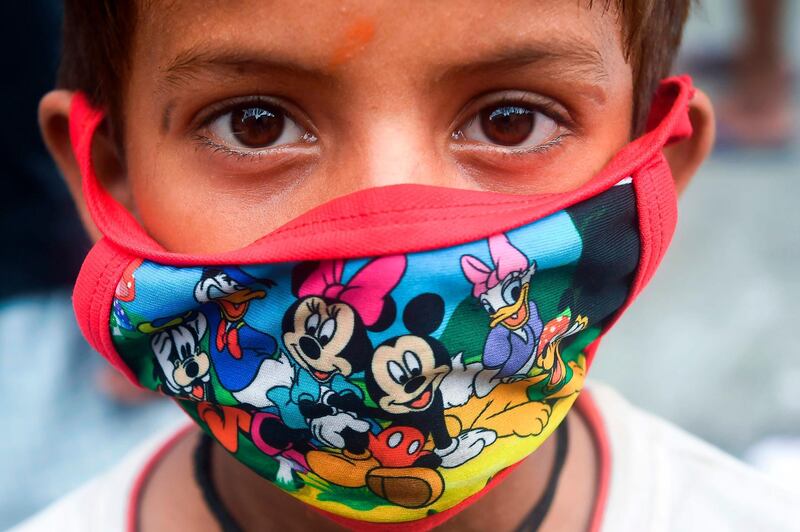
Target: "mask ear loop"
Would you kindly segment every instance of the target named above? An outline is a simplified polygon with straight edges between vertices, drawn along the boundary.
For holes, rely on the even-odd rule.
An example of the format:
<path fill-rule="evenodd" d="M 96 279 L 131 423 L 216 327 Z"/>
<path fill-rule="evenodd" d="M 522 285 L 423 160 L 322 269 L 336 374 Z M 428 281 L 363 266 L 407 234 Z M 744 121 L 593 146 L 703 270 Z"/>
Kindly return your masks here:
<path fill-rule="evenodd" d="M 119 203 L 100 183 L 96 175 L 92 159 L 92 144 L 95 134 L 105 118 L 103 111 L 92 106 L 85 94 L 76 91 L 71 102 L 69 123 L 72 146 L 82 177 L 82 191 L 92 219 L 102 234 L 114 242 L 125 242 L 137 247 L 163 250 L 163 248 L 145 232 L 139 223 L 124 206 Z"/>
<path fill-rule="evenodd" d="M 636 195 L 636 206 L 639 220 L 640 256 L 638 268 L 625 303 L 607 324 L 604 332 L 610 329 L 638 296 L 651 279 L 664 256 L 677 224 L 677 197 L 672 176 L 667 162 L 663 154 L 663 148 L 691 137 L 693 130 L 689 114 L 689 104 L 696 91 L 689 76 L 684 75 L 665 79 L 660 83 L 652 102 L 645 133 L 626 148 L 634 157 L 654 145 L 661 148 L 654 154 L 648 155 L 650 161 L 640 160 L 635 164 L 640 169 L 634 180 Z M 588 369 L 591 365 L 603 334 L 585 349 Z"/>
<path fill-rule="evenodd" d="M 664 144 L 666 146 L 692 137 L 693 129 L 688 112 L 688 104 L 694 97 L 696 91 L 689 76 L 679 76 L 663 80 L 659 85 L 653 99 L 647 121 L 646 131 L 650 132 L 658 128 L 664 122 L 669 120 L 673 122 L 669 129 L 669 135 Z M 686 93 L 686 103 L 684 108 L 685 112 L 679 112 L 670 120 L 669 116 L 675 106 L 675 102 L 679 97 L 682 90 Z"/>
<path fill-rule="evenodd" d="M 76 92 L 71 102 L 69 123 L 71 144 L 82 176 L 82 191 L 91 217 L 103 236 L 91 249 L 76 280 L 73 296 L 73 306 L 78 324 L 87 342 L 135 385 L 141 386 L 136 376 L 116 351 L 111 336 L 109 321 L 114 290 L 124 269 L 135 257 L 119 249 L 115 242 L 128 241 L 154 246 L 158 246 L 141 228 L 133 216 L 102 187 L 95 174 L 92 162 L 92 142 L 97 129 L 103 123 L 104 113 L 91 105 L 84 93 Z"/>

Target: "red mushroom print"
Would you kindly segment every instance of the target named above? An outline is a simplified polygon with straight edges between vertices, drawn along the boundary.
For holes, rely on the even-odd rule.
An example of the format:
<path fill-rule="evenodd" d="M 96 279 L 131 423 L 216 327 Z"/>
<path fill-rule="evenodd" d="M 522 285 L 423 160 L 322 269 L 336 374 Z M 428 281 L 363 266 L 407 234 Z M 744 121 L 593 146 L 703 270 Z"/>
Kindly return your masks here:
<path fill-rule="evenodd" d="M 115 298 L 121 301 L 130 302 L 135 299 L 135 272 L 143 262 L 143 259 L 136 259 L 127 266 L 123 272 L 115 291 Z"/>
<path fill-rule="evenodd" d="M 565 376 L 566 372 L 560 349 L 561 340 L 577 333 L 588 326 L 588 321 L 586 317 L 578 315 L 574 323 L 570 324 L 572 312 L 568 309 L 558 317 L 550 321 L 544 326 L 537 350 L 535 364 L 550 375 L 547 388 L 552 389 L 561 383 Z"/>

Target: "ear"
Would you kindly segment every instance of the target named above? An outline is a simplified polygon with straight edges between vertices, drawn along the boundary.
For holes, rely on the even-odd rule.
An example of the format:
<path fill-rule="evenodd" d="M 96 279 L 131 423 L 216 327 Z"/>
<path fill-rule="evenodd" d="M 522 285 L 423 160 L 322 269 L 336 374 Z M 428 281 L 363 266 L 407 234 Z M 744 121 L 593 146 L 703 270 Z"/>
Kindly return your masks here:
<path fill-rule="evenodd" d="M 423 293 L 412 299 L 406 306 L 403 313 L 403 321 L 407 329 L 413 334 L 420 336 L 425 336 L 429 335 L 439 328 L 443 320 L 445 307 L 444 302 L 439 295 L 431 293 Z"/>
<path fill-rule="evenodd" d="M 708 96 L 698 88 L 689 104 L 689 115 L 692 126 L 693 133 L 691 137 L 668 146 L 663 150 L 671 169 L 678 193 L 682 193 L 700 166 L 710 154 L 713 147 L 716 129 L 713 108 Z"/>
<path fill-rule="evenodd" d="M 292 269 L 291 278 L 291 288 L 292 294 L 296 297 L 298 297 L 299 291 L 302 285 L 311 274 L 318 269 L 320 265 L 320 261 L 307 261 L 299 263 Z"/>
<path fill-rule="evenodd" d="M 392 325 L 396 317 L 396 305 L 394 299 L 390 296 L 387 295 L 384 299 L 384 304 L 380 315 L 377 321 L 372 326 L 366 327 L 371 331 L 376 332 L 380 332 L 385 330 Z"/>
<path fill-rule="evenodd" d="M 79 167 L 73 151 L 69 132 L 70 108 L 74 92 L 67 90 L 54 90 L 44 95 L 39 105 L 39 123 L 45 144 L 59 169 L 77 206 L 82 222 L 93 240 L 99 239 L 100 233 L 89 216 L 82 190 L 82 179 Z M 92 159 L 96 174 L 102 185 L 121 203 L 130 210 L 132 206 L 131 196 L 128 188 L 123 160 L 116 142 L 110 132 L 106 121 L 106 126 L 101 126 L 95 135 L 92 147 Z"/>

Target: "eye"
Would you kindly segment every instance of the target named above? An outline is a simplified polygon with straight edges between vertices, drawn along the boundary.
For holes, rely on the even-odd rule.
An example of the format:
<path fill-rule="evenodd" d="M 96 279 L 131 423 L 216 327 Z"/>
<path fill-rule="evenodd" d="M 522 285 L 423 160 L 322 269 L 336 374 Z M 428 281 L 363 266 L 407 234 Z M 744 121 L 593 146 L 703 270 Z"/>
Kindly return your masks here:
<path fill-rule="evenodd" d="M 454 135 L 455 138 L 485 144 L 503 147 L 532 148 L 543 145 L 556 138 L 560 128 L 559 123 L 533 105 L 521 102 L 505 102 L 485 106 L 468 120 Z"/>
<path fill-rule="evenodd" d="M 327 344 L 331 339 L 334 335 L 336 330 L 336 320 L 328 318 L 322 325 L 319 330 L 318 337 L 319 341 L 323 346 Z"/>
<path fill-rule="evenodd" d="M 316 313 L 312 313 L 306 320 L 305 325 L 306 333 L 313 336 L 316 332 L 320 322 L 320 315 Z"/>
<path fill-rule="evenodd" d="M 411 351 L 405 351 L 403 355 L 403 361 L 410 374 L 412 377 L 417 376 L 421 373 L 421 363 L 419 359 L 415 353 Z"/>
<path fill-rule="evenodd" d="M 228 146 L 233 148 L 260 149 L 290 144 L 309 140 L 312 136 L 306 131 L 280 107 L 266 102 L 253 102 L 240 104 L 229 108 L 212 120 L 208 126 L 208 132 Z"/>
<path fill-rule="evenodd" d="M 184 344 L 179 347 L 180 355 L 181 359 L 185 359 L 191 356 L 192 350 L 191 346 L 187 344 Z"/>
<path fill-rule="evenodd" d="M 481 302 L 486 312 L 490 315 L 495 313 L 495 311 L 492 305 L 489 301 L 485 299 L 481 299 Z"/>
<path fill-rule="evenodd" d="M 402 367 L 397 362 L 393 361 L 388 361 L 387 367 L 389 374 L 394 381 L 399 384 L 403 384 L 409 379 Z"/>
<path fill-rule="evenodd" d="M 514 279 L 508 283 L 503 287 L 502 294 L 503 299 L 508 305 L 512 305 L 518 301 L 521 291 L 521 279 Z"/>

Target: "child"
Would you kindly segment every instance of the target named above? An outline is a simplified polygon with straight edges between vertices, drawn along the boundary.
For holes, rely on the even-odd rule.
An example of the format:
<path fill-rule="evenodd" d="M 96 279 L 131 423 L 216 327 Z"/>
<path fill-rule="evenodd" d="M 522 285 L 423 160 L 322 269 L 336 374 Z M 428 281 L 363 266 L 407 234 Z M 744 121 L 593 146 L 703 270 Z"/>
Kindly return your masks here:
<path fill-rule="evenodd" d="M 196 423 L 146 444 L 129 459 L 22 527 L 28 530 L 374 530 L 625 530 L 790 529 L 789 497 L 731 459 L 629 405 L 601 386 L 577 396 L 599 339 L 646 283 L 664 253 L 675 223 L 675 188 L 682 190 L 711 149 L 714 122 L 708 98 L 684 77 L 665 82 L 688 11 L 689 0 L 400 2 L 154 2 L 66 2 L 65 45 L 59 88 L 41 100 L 41 128 L 96 242 L 75 287 L 75 311 L 87 340 L 132 381 L 172 396 Z"/>

